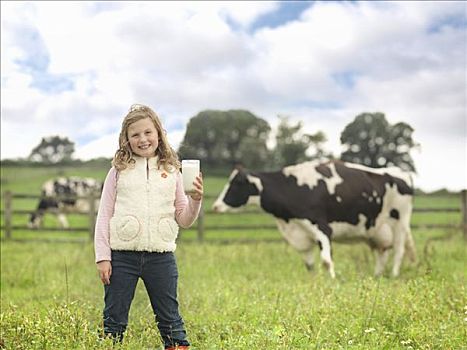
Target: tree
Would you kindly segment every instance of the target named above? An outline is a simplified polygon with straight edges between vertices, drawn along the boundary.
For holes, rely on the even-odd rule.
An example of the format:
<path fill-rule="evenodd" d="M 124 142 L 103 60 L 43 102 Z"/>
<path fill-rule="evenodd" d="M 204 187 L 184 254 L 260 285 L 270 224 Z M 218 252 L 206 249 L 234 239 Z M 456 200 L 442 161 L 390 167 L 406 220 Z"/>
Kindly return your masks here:
<path fill-rule="evenodd" d="M 303 123 L 300 121 L 293 125 L 289 124 L 289 117 L 285 116 L 278 116 L 280 120 L 276 136 L 276 147 L 274 152 L 275 156 L 275 165 L 281 167 L 296 164 L 305 161 L 322 157 L 327 156 L 323 150 L 322 145 L 326 140 L 324 133 L 320 131 L 314 134 L 304 134 L 302 131 Z"/>
<path fill-rule="evenodd" d="M 52 164 L 65 161 L 70 161 L 72 155 L 74 151 L 74 143 L 70 141 L 67 137 L 53 136 L 42 138 L 42 139 L 39 145 L 34 148 L 28 158 L 30 161 L 40 162 L 48 164 Z"/>
<path fill-rule="evenodd" d="M 270 130 L 269 124 L 264 120 L 245 110 L 230 110 L 226 111 L 212 110 L 205 110 L 191 118 L 187 126 L 187 130 L 179 149 L 180 158 L 199 158 L 205 165 L 213 167 L 222 167 L 229 166 L 240 160 L 245 166 L 250 167 L 254 166 L 261 167 L 267 162 L 269 155 L 266 145 L 266 143 Z"/>
<path fill-rule="evenodd" d="M 418 145 L 412 140 L 412 134 L 414 130 L 409 124 L 402 122 L 390 125 L 386 119 L 383 113 L 375 112 L 377 113 L 363 113 L 357 116 L 353 122 L 349 123 L 341 134 L 340 140 L 346 149 L 341 155 L 342 160 L 365 165 L 371 167 L 378 168 L 390 166 L 396 166 L 408 171 L 416 171 L 412 158 L 410 154 L 410 150 Z"/>

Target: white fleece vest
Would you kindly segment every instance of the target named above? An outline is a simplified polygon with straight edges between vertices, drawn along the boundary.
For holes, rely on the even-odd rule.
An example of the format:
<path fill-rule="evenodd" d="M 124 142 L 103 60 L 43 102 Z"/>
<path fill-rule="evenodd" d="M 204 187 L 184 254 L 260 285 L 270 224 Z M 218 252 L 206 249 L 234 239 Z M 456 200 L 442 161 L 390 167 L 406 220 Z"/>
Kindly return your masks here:
<path fill-rule="evenodd" d="M 175 199 L 177 171 L 167 172 L 162 168 L 158 169 L 156 156 L 150 159 L 135 157 L 136 162 L 134 166 L 119 172 L 117 184 L 114 214 L 110 221 L 110 247 L 114 250 L 123 250 L 161 252 L 173 251 L 177 248 L 175 241 L 178 234 L 178 225 L 175 220 Z"/>

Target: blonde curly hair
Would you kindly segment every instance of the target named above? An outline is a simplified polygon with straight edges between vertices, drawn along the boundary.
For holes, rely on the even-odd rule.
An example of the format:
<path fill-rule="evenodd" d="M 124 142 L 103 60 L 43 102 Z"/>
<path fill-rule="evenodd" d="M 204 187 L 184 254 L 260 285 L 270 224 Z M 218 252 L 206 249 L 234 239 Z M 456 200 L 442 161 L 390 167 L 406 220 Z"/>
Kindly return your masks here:
<path fill-rule="evenodd" d="M 158 116 L 150 107 L 140 104 L 133 104 L 130 108 L 122 123 L 121 131 L 119 137 L 119 148 L 116 152 L 112 161 L 112 165 L 119 171 L 123 170 L 135 163 L 128 139 L 128 129 L 131 124 L 140 120 L 147 118 L 151 119 L 158 133 L 159 144 L 154 156 L 158 156 L 158 166 L 162 166 L 166 171 L 173 171 L 174 169 L 180 169 L 180 162 L 177 154 L 170 145 L 167 139 L 166 133 Z"/>

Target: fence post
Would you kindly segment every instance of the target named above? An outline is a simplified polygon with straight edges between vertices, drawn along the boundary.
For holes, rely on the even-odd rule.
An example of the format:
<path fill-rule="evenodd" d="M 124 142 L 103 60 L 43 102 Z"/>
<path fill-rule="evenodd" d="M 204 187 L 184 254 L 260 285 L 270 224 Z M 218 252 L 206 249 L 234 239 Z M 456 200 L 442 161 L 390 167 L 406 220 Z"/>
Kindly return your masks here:
<path fill-rule="evenodd" d="M 465 189 L 461 191 L 462 212 L 462 226 L 464 239 L 467 240 L 467 190 Z"/>
<path fill-rule="evenodd" d="M 198 241 L 201 242 L 204 240 L 204 211 L 203 206 L 201 206 L 200 211 L 198 217 L 197 223 L 197 227 Z"/>
<path fill-rule="evenodd" d="M 96 212 L 94 194 L 90 194 L 89 197 L 89 233 L 90 241 L 94 241 L 94 235 L 96 220 L 96 215 L 95 210 Z"/>
<path fill-rule="evenodd" d="M 11 191 L 6 191 L 4 194 L 4 201 L 5 229 L 5 235 L 6 239 L 10 239 L 11 238 L 12 228 L 12 195 Z"/>

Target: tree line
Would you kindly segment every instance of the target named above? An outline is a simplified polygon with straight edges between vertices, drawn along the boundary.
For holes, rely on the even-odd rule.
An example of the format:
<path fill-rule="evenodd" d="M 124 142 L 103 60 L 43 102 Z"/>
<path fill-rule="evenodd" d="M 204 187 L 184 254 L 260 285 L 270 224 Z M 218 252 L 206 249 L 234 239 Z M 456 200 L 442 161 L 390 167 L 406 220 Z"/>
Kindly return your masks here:
<path fill-rule="evenodd" d="M 410 150 L 417 146 L 412 136 L 414 130 L 409 124 L 402 122 L 391 125 L 383 113 L 362 113 L 344 128 L 339 137 L 344 150 L 339 156 L 325 150 L 326 135 L 321 131 L 311 134 L 303 132 L 303 122 L 292 123 L 289 116 L 278 116 L 279 120 L 272 148 L 267 145 L 272 131 L 270 125 L 263 119 L 246 110 L 231 110 L 227 111 L 205 110 L 190 119 L 185 135 L 178 152 L 182 158 L 200 158 L 205 166 L 213 168 L 224 168 L 238 162 L 251 169 L 275 169 L 309 160 L 325 158 L 339 159 L 376 168 L 398 166 L 405 170 L 416 171 Z"/>
<path fill-rule="evenodd" d="M 391 166 L 398 166 L 405 170 L 417 171 L 409 151 L 418 145 L 412 138 L 414 129 L 407 123 L 401 122 L 391 125 L 383 113 L 361 113 L 343 129 L 340 136 L 343 151 L 339 156 L 325 150 L 326 135 L 320 130 L 313 134 L 304 133 L 302 120 L 293 124 L 289 116 L 278 115 L 278 127 L 274 131 L 267 121 L 246 110 L 203 110 L 189 120 L 184 138 L 177 151 L 182 159 L 195 158 L 201 160 L 204 169 L 229 169 L 236 163 L 242 163 L 245 167 L 258 170 L 275 169 L 309 160 L 325 158 L 338 159 L 377 168 Z M 66 137 L 51 136 L 43 138 L 31 153 L 26 161 L 38 164 L 71 164 L 82 161 L 72 159 L 75 144 Z M 272 136 L 273 142 L 269 145 Z"/>

